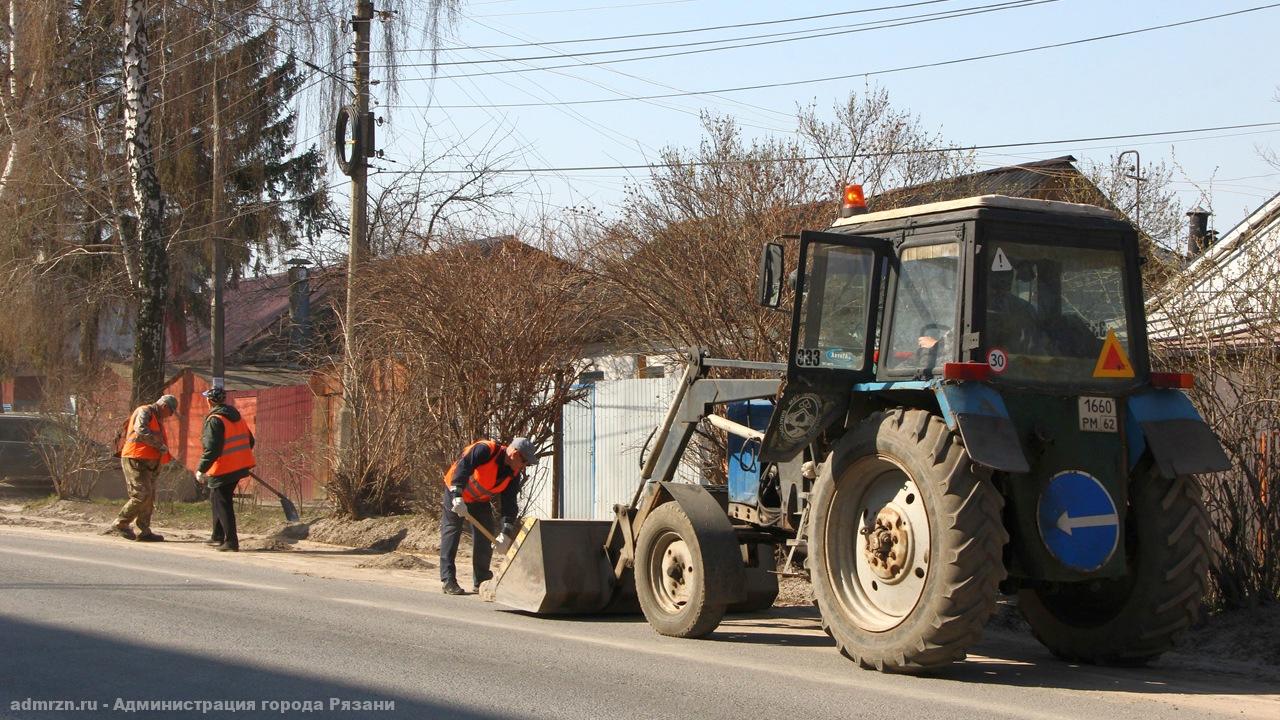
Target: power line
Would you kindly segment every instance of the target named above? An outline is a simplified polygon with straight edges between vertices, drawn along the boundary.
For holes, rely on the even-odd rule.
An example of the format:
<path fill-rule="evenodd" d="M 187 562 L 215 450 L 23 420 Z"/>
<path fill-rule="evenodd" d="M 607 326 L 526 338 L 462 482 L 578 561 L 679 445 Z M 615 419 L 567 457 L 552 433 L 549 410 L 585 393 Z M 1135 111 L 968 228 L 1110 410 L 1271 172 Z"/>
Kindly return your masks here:
<path fill-rule="evenodd" d="M 639 52 L 651 50 L 702 46 L 732 42 L 737 44 L 692 50 L 602 61 L 593 64 L 618 63 L 689 55 L 786 43 L 908 26 L 1058 2 L 1060 0 L 1009 0 L 1009 1 L 948 11 L 847 25 L 842 29 L 815 33 L 811 30 L 781 32 L 716 40 L 707 40 L 630 48 L 514 58 L 510 61 L 521 61 L 555 59 L 559 57 L 584 57 Z M 444 79 L 575 67 L 569 64 L 525 69 L 512 69 L 462 75 L 445 75 Z M 435 67 L 447 65 L 475 65 L 505 61 L 499 60 L 473 60 L 443 63 L 429 62 L 400 64 L 396 67 Z M 735 43 L 739 40 L 751 40 L 760 38 L 775 38 L 756 42 Z"/>
<path fill-rule="evenodd" d="M 908 71 L 946 66 L 1066 47 L 1185 26 L 1280 7 L 1280 2 L 1237 11 L 1137 29 L 1006 51 L 884 69 L 825 77 L 724 88 L 719 89 L 621 98 L 605 98 L 558 102 L 511 103 L 487 106 L 493 108 L 536 107 L 563 104 L 585 105 L 644 100 L 652 100 L 695 95 L 708 95 L 795 86 L 876 76 Z M 431 106 L 411 105 L 394 105 L 389 107 L 407 109 L 477 109 L 475 105 L 452 105 L 439 104 Z M 472 75 L 440 76 L 434 79 L 446 79 L 458 77 L 471 77 Z M 605 63 L 583 63 L 583 65 L 596 65 Z"/>
<path fill-rule="evenodd" d="M 1280 127 L 1280 121 L 1188 129 L 1098 136 L 1049 140 L 918 149 L 865 153 L 788 157 L 765 160 L 690 161 L 686 162 L 582 166 L 543 168 L 522 168 L 491 171 L 503 174 L 530 173 L 553 173 L 587 171 L 624 170 L 640 170 L 661 168 L 721 166 L 779 162 L 806 162 L 826 160 L 843 160 L 859 158 L 930 154 L 1013 148 L 1141 138 L 1249 128 Z M 389 171 L 382 173 L 466 174 L 475 170 L 461 168 L 441 170 Z"/>
<path fill-rule="evenodd" d="M 677 92 L 683 92 L 680 88 L 650 80 L 646 78 L 611 67 L 602 68 L 607 72 Z M 598 81 L 587 78 L 581 78 L 565 72 L 551 71 L 556 75 L 591 84 L 613 94 L 623 98 L 634 97 L 627 93 L 605 85 Z M 728 100 L 736 105 L 761 111 L 784 117 L 789 117 L 785 113 L 739 101 Z M 647 103 L 665 109 L 673 110 L 698 117 L 699 113 L 695 110 L 691 110 L 674 105 L 666 105 L 654 102 Z M 519 37 L 493 27 L 480 23 L 491 30 L 510 37 Z M 751 126 L 775 132 L 782 132 L 776 128 L 753 125 Z M 555 100 L 560 100 L 554 94 L 547 92 Z M 585 121 L 584 116 L 577 116 Z M 577 61 L 582 64 L 586 61 Z"/>
<path fill-rule="evenodd" d="M 791 23 L 865 13 L 943 3 L 952 0 L 925 0 L 927 1 L 904 3 L 870 8 L 779 19 L 664 31 L 550 41 L 444 47 L 438 50 L 465 50 L 502 49 L 524 47 L 544 47 L 548 45 L 560 45 L 675 35 Z M 400 50 L 395 52 L 430 52 L 436 49 L 428 47 Z M 387 50 L 375 52 L 393 52 Z"/>
<path fill-rule="evenodd" d="M 697 0 L 652 0 L 648 2 L 629 3 L 554 10 L 530 11 L 511 13 L 502 13 L 501 17 L 528 15 L 560 14 L 601 10 L 609 10 L 629 8 L 681 4 L 686 4 Z M 494 17 L 494 15 L 486 15 L 478 17 Z"/>

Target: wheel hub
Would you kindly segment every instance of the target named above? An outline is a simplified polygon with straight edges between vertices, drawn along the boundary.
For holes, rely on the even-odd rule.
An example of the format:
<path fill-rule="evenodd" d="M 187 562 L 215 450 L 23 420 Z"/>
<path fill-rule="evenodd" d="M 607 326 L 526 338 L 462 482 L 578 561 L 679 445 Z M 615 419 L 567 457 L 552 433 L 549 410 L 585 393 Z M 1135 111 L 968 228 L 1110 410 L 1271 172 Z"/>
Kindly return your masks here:
<path fill-rule="evenodd" d="M 860 532 L 864 538 L 863 555 L 872 572 L 887 583 L 892 584 L 900 581 L 910 572 L 912 564 L 912 540 L 911 526 L 906 516 L 892 507 L 884 507 L 878 513 L 873 523 L 863 528 Z"/>
<path fill-rule="evenodd" d="M 669 610 L 676 611 L 689 601 L 693 581 L 694 565 L 691 552 L 683 540 L 676 540 L 667 545 L 662 555 L 659 598 Z"/>

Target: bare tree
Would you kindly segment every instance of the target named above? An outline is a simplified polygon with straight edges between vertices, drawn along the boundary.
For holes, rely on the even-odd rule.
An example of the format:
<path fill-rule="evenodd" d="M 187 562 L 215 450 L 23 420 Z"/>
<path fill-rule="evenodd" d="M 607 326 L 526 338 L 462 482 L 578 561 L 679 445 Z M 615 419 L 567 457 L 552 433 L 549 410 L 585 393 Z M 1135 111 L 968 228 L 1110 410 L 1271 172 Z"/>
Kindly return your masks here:
<path fill-rule="evenodd" d="M 98 402 L 87 377 L 68 374 L 54 378 L 46 378 L 40 412 L 43 421 L 37 446 L 51 477 L 55 493 L 61 498 L 87 499 L 105 475 L 119 471 L 118 461 L 113 457 L 109 446 L 94 439 L 85 429 L 106 426 L 123 426 L 125 419 L 113 417 L 111 410 Z"/>
<path fill-rule="evenodd" d="M 801 110 L 796 139 L 745 141 L 740 128 L 732 118 L 704 116 L 704 138 L 696 151 L 666 149 L 644 184 L 630 187 L 620 218 L 614 220 L 584 213 L 568 218 L 582 241 L 581 250 L 597 280 L 600 295 L 618 328 L 617 343 L 635 350 L 662 351 L 697 345 L 721 356 L 774 360 L 786 353 L 787 323 L 782 314 L 755 305 L 755 278 L 760 249 L 766 241 L 829 225 L 835 217 L 844 183 L 860 181 L 870 193 L 948 178 L 971 167 L 969 154 L 946 150 L 941 136 L 924 130 L 913 116 L 892 107 L 884 90 L 855 95 L 834 108 L 832 119 L 824 119 L 813 106 Z M 795 242 L 789 242 L 793 263 Z"/>
<path fill-rule="evenodd" d="M 523 434 L 546 447 L 558 409 L 573 394 L 572 384 L 582 366 L 585 345 L 596 335 L 599 317 L 584 293 L 585 277 L 574 265 L 512 237 L 488 238 L 453 236 L 433 252 L 372 262 L 359 280 L 362 354 L 373 359 L 359 389 L 364 412 L 357 416 L 353 444 L 345 455 L 336 459 L 338 469 L 329 487 L 332 504 L 342 513 L 355 516 L 407 509 L 414 500 L 438 500 L 446 467 L 466 444 L 483 437 L 506 439 Z"/>
<path fill-rule="evenodd" d="M 808 153 L 817 157 L 818 173 L 825 186 L 826 197 L 833 206 L 838 204 L 842 188 L 851 183 L 861 184 L 869 197 L 892 189 L 926 184 L 953 178 L 973 171 L 973 153 L 948 149 L 949 144 L 941 133 L 925 129 L 917 116 L 892 104 L 887 90 L 870 86 L 860 95 L 852 92 L 844 102 L 835 104 L 829 119 L 821 114 L 815 104 L 798 110 L 799 131 Z"/>
<path fill-rule="evenodd" d="M 690 152 L 674 148 L 664 151 L 645 184 L 629 187 L 620 217 L 615 220 L 593 213 L 577 213 L 564 218 L 570 232 L 578 238 L 580 255 L 591 272 L 598 303 L 613 325 L 614 345 L 633 351 L 666 352 L 697 345 L 719 356 L 774 360 L 784 349 L 786 321 L 780 314 L 758 307 L 754 301 L 755 269 L 762 243 L 803 228 L 820 226 L 830 213 L 822 202 L 824 184 L 813 166 L 799 158 L 803 148 L 798 141 L 774 140 L 747 142 L 733 119 L 704 117 L 705 136 L 699 148 Z"/>
<path fill-rule="evenodd" d="M 1218 436 L 1232 461 L 1232 470 L 1203 478 L 1204 499 L 1214 521 L 1210 525 L 1218 555 L 1212 571 L 1215 592 L 1213 599 L 1218 605 L 1239 606 L 1280 600 L 1280 456 L 1280 354 L 1275 343 L 1280 327 L 1280 261 L 1269 248 L 1257 244 L 1207 256 L 1170 282 L 1152 302 L 1153 360 L 1164 369 L 1195 372 L 1196 385 L 1189 395 Z"/>
<path fill-rule="evenodd" d="M 1258 145 L 1256 149 L 1260 157 L 1268 164 L 1275 169 L 1280 170 L 1280 154 L 1273 147 Z M 1274 97 L 1275 102 L 1280 102 L 1280 88 L 1277 88 Z"/>
<path fill-rule="evenodd" d="M 1107 207 L 1128 218 L 1139 232 L 1140 249 L 1147 260 L 1142 269 L 1145 287 L 1149 295 L 1155 293 L 1178 272 L 1182 261 L 1180 243 L 1185 230 L 1185 208 L 1172 186 L 1176 172 L 1163 161 L 1145 163 L 1140 167 L 1135 167 L 1120 155 L 1113 155 L 1104 163 L 1082 163 L 1083 181 L 1076 179 L 1066 188 L 1067 200 Z"/>

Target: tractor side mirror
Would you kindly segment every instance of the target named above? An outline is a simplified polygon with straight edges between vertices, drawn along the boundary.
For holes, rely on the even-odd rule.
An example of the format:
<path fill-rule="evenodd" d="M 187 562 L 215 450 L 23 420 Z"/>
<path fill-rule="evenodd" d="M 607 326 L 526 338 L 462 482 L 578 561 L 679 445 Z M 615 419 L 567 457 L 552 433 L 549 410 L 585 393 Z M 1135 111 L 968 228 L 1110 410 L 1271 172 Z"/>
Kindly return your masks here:
<path fill-rule="evenodd" d="M 758 303 L 763 306 L 775 309 L 781 307 L 783 278 L 785 272 L 784 263 L 783 244 L 770 242 L 764 246 L 761 257 L 758 286 Z"/>

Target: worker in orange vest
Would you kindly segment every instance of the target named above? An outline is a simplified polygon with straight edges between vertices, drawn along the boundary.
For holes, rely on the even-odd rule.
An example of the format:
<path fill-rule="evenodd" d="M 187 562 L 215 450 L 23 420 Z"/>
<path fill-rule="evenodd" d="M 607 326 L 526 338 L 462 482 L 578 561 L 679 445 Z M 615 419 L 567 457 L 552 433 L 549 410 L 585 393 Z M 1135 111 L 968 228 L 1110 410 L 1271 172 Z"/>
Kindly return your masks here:
<path fill-rule="evenodd" d="M 137 407 L 131 414 L 122 434 L 123 442 L 120 451 L 122 469 L 130 497 L 108 532 L 133 540 L 148 542 L 162 541 L 164 537 L 151 531 L 150 523 L 154 509 L 157 478 L 160 466 L 172 460 L 161 420 L 178 414 L 178 401 L 173 395 L 165 394 L 154 403 Z M 139 531 L 136 535 L 130 527 L 131 522 L 135 522 Z"/>
<path fill-rule="evenodd" d="M 440 571 L 443 593 L 451 595 L 467 594 L 457 583 L 455 561 L 465 515 L 492 530 L 492 498 L 500 497 L 503 527 L 496 539 L 500 546 L 508 546 L 514 537 L 522 475 L 526 467 L 538 465 L 538 455 L 533 443 L 525 437 L 515 437 L 508 446 L 492 440 L 477 441 L 469 445 L 444 476 L 445 488 L 441 520 Z M 472 527 L 473 556 L 473 592 L 478 592 L 482 582 L 491 578 L 490 565 L 493 548 L 477 528 Z"/>
<path fill-rule="evenodd" d="M 196 480 L 209 487 L 213 521 L 212 534 L 205 544 L 216 545 L 218 551 L 238 552 L 239 547 L 234 506 L 234 492 L 239 481 L 248 476 L 256 463 L 253 452 L 255 439 L 248 425 L 236 408 L 226 403 L 226 391 L 219 386 L 202 393 L 211 408 L 206 417 L 202 433 L 203 453 L 198 465 Z"/>

